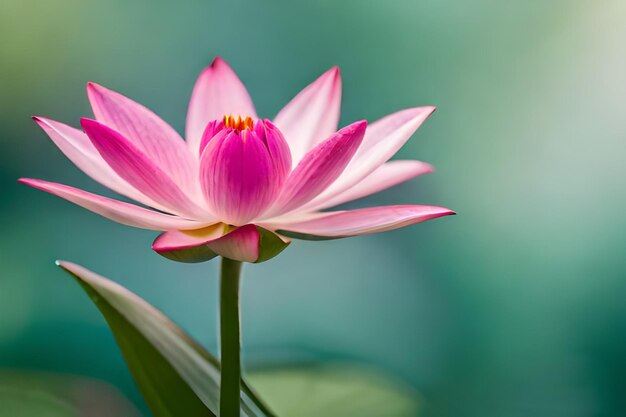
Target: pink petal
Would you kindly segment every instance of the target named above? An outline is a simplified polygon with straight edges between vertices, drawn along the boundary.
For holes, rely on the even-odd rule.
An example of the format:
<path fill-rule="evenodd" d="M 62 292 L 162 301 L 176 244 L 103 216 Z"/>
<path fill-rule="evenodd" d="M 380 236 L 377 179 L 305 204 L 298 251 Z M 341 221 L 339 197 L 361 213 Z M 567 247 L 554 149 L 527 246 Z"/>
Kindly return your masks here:
<path fill-rule="evenodd" d="M 186 137 L 189 148 L 194 155 L 198 155 L 198 147 L 204 131 L 209 122 L 217 119 L 221 119 L 227 115 L 257 118 L 253 103 L 245 87 L 231 68 L 223 59 L 217 57 L 210 66 L 201 73 L 194 87 L 188 109 L 186 125 Z"/>
<path fill-rule="evenodd" d="M 207 261 L 219 255 L 225 257 L 241 261 L 258 263 L 266 261 L 274 257 L 284 250 L 290 244 L 290 239 L 278 235 L 268 230 L 250 224 L 237 228 L 219 223 L 202 229 L 182 231 L 170 231 L 162 233 L 154 242 L 152 248 L 161 255 L 167 258 L 181 262 L 192 263 Z"/>
<path fill-rule="evenodd" d="M 168 124 L 147 108 L 120 94 L 93 83 L 88 83 L 87 88 L 88 96 L 96 118 L 100 122 L 119 132 L 129 140 L 133 145 L 150 159 L 180 187 L 191 194 L 199 191 L 197 179 L 197 161 L 189 151 L 180 135 Z"/>
<path fill-rule="evenodd" d="M 135 227 L 154 230 L 187 229 L 195 229 L 207 226 L 211 222 L 203 222 L 190 220 L 179 217 L 161 213 L 131 204 L 100 196 L 72 187 L 56 183 L 40 180 L 23 178 L 18 181 L 65 199 L 91 211 L 119 223 Z"/>
<path fill-rule="evenodd" d="M 408 160 L 397 160 L 383 164 L 368 176 L 351 188 L 330 198 L 326 197 L 326 192 L 322 193 L 308 204 L 298 210 L 305 211 L 313 211 L 335 206 L 373 194 L 377 193 L 411 179 L 415 177 L 429 173 L 434 170 L 433 166 L 424 162 Z"/>
<path fill-rule="evenodd" d="M 297 164 L 307 152 L 337 130 L 340 115 L 341 97 L 341 75 L 338 67 L 333 67 L 304 89 L 289 102 L 276 116 L 274 122 L 283 133 L 292 151 L 293 164 Z"/>
<path fill-rule="evenodd" d="M 249 224 L 239 228 L 219 239 L 208 243 L 208 247 L 214 252 L 223 257 L 244 262 L 255 262 L 259 257 L 259 232 L 254 225 Z"/>
<path fill-rule="evenodd" d="M 261 213 L 274 201 L 284 182 L 287 175 L 286 163 L 288 157 L 281 154 L 287 147 L 279 142 L 285 142 L 280 134 L 257 124 L 254 131 L 246 129 L 240 132 L 229 129 L 213 137 L 206 146 L 201 157 L 200 175 L 204 193 L 211 210 L 223 221 L 229 224 L 238 225 L 246 224 Z"/>
<path fill-rule="evenodd" d="M 332 183 L 344 170 L 360 145 L 367 127 L 367 122 L 361 121 L 345 127 L 310 151 L 302 160 L 290 175 L 286 182 L 282 192 L 266 217 L 288 212 L 306 203 L 316 196 Z"/>
<path fill-rule="evenodd" d="M 422 123 L 435 109 L 434 107 L 420 107 L 400 111 L 385 117 L 368 126 L 363 142 L 350 163 L 343 173 L 327 190 L 324 194 L 324 198 L 334 197 L 357 184 L 393 156 L 408 140 Z"/>
<path fill-rule="evenodd" d="M 158 203 L 168 208 L 168 211 L 194 218 L 206 218 L 206 211 L 200 208 L 192 202 L 170 177 L 128 140 L 116 131 L 96 121 L 88 119 L 81 119 L 81 124 L 85 132 L 105 160 L 117 174 L 138 190 Z"/>
<path fill-rule="evenodd" d="M 68 125 L 45 118 L 41 117 L 33 117 L 34 121 L 43 129 L 57 146 L 76 166 L 93 179 L 110 189 L 146 205 L 161 209 L 165 209 L 135 189 L 112 170 L 99 153 L 85 133 Z"/>
<path fill-rule="evenodd" d="M 399 228 L 443 216 L 456 214 L 447 208 L 432 206 L 404 205 L 366 208 L 347 211 L 329 212 L 309 220 L 297 221 L 269 222 L 260 224 L 260 226 L 276 231 L 289 237 L 311 239 L 318 237 L 336 238 L 375 233 Z"/>
<path fill-rule="evenodd" d="M 205 244 L 211 241 L 218 239 L 233 229 L 223 223 L 218 223 L 201 229 L 183 231 L 179 230 L 170 230 L 160 235 L 153 243 L 152 249 L 158 252 L 165 252 L 190 248 Z"/>

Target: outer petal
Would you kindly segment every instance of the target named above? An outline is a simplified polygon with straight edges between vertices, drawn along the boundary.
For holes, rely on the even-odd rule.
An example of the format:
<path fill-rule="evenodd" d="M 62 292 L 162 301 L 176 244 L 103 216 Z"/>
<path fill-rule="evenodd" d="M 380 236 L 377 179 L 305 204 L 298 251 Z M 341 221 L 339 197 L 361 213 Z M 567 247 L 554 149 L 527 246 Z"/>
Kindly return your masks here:
<path fill-rule="evenodd" d="M 428 116 L 434 111 L 435 107 L 420 107 L 400 111 L 385 117 L 371 124 L 368 128 L 361 146 L 348 166 L 340 177 L 320 196 L 320 200 L 333 198 L 361 181 L 394 155 L 407 141 Z"/>
<path fill-rule="evenodd" d="M 172 127 L 151 111 L 143 106 L 120 94 L 93 83 L 88 83 L 87 91 L 96 119 L 100 122 L 119 132 L 130 141 L 162 170 L 180 187 L 192 195 L 199 192 L 197 177 L 197 161 L 189 151 L 181 137 Z"/>
<path fill-rule="evenodd" d="M 193 230 L 171 230 L 162 234 L 153 242 L 152 249 L 159 253 L 191 248 L 206 244 L 211 241 L 218 239 L 233 229 L 222 222 L 199 229 Z"/>
<path fill-rule="evenodd" d="M 135 227 L 154 230 L 187 229 L 195 229 L 203 227 L 211 223 L 191 220 L 161 213 L 131 204 L 100 196 L 72 187 L 56 183 L 41 180 L 22 178 L 20 182 L 63 198 L 86 209 L 119 223 Z"/>
<path fill-rule="evenodd" d="M 278 171 L 263 138 L 258 137 L 257 133 L 246 129 L 238 133 L 234 131 L 227 131 L 214 137 L 206 146 L 201 157 L 200 177 L 205 197 L 212 211 L 224 222 L 239 226 L 247 223 L 265 210 L 274 200 L 284 181 L 286 173 Z M 268 135 L 267 140 L 272 140 Z"/>
<path fill-rule="evenodd" d="M 289 243 L 270 231 L 250 224 L 234 229 L 221 223 L 203 229 L 190 231 L 170 231 L 162 234 L 154 242 L 153 249 L 162 256 L 181 262 L 200 262 L 212 259 L 218 255 L 232 259 L 248 262 L 262 262 L 275 256 L 283 250 Z"/>
<path fill-rule="evenodd" d="M 48 135 L 57 146 L 65 155 L 69 159 L 80 169 L 89 176 L 96 181 L 116 192 L 149 206 L 164 210 L 165 208 L 142 194 L 123 179 L 109 166 L 99 153 L 85 133 L 68 125 L 45 118 L 41 117 L 33 117 L 33 119 Z"/>
<path fill-rule="evenodd" d="M 305 221 L 264 222 L 260 225 L 281 234 L 290 237 L 302 239 L 315 240 L 327 238 L 336 238 L 375 233 L 394 229 L 455 213 L 447 208 L 432 206 L 408 205 L 400 205 L 396 206 L 389 206 L 375 207 L 346 211 L 331 212 Z"/>
<path fill-rule="evenodd" d="M 102 156 L 115 172 L 133 186 L 147 196 L 177 214 L 183 214 L 192 218 L 207 218 L 207 212 L 195 205 L 175 183 L 155 164 L 129 141 L 116 131 L 96 121 L 87 119 L 81 119 L 81 124 L 86 133 Z"/>
<path fill-rule="evenodd" d="M 208 243 L 208 247 L 213 251 L 219 255 L 227 258 L 244 262 L 255 262 L 259 256 L 259 247 L 260 235 L 255 225 L 246 225 L 237 229 L 220 239 Z"/>
<path fill-rule="evenodd" d="M 333 67 L 304 89 L 281 110 L 275 118 L 274 122 L 284 134 L 292 152 L 293 163 L 297 164 L 307 152 L 337 130 L 340 115 L 341 97 L 341 76 L 338 67 Z"/>
<path fill-rule="evenodd" d="M 323 142 L 307 154 L 290 175 L 286 182 L 282 192 L 274 205 L 267 215 L 272 216 L 282 213 L 286 213 L 306 203 L 316 196 L 332 183 L 344 170 L 360 145 L 368 122 L 360 121 L 344 128 Z"/>
<path fill-rule="evenodd" d="M 194 155 L 198 155 L 199 144 L 206 126 L 212 120 L 220 119 L 225 115 L 257 117 L 253 103 L 245 87 L 231 68 L 223 59 L 217 57 L 210 66 L 201 73 L 194 87 L 188 109 L 186 125 L 186 136 L 188 145 Z"/>
<path fill-rule="evenodd" d="M 433 166 L 425 162 L 409 160 L 397 160 L 386 163 L 382 165 L 356 185 L 331 198 L 324 198 L 324 193 L 313 200 L 308 204 L 301 208 L 302 211 L 313 211 L 335 206 L 354 200 L 362 198 L 379 192 L 421 175 L 429 173 L 435 170 Z"/>

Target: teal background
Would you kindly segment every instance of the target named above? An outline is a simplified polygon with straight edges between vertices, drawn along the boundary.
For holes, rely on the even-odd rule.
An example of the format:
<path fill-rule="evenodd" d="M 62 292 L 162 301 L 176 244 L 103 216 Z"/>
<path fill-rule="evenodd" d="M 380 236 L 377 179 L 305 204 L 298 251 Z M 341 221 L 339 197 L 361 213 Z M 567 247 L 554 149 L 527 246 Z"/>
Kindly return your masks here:
<path fill-rule="evenodd" d="M 242 299 L 245 354 L 248 364 L 308 358 L 360 362 L 389 371 L 420 391 L 426 416 L 626 416 L 626 223 L 624 219 L 626 163 L 626 3 L 620 0 L 488 1 L 227 1 L 0 1 L 0 367 L 81 374 L 111 382 L 141 407 L 140 399 L 104 321 L 76 284 L 53 265 L 56 258 L 72 260 L 119 282 L 155 304 L 215 353 L 217 262 L 188 266 L 164 260 L 149 249 L 155 233 L 118 225 L 54 197 L 15 183 L 22 176 L 52 180 L 111 195 L 76 169 L 28 117 L 39 114 L 77 126 L 80 117 L 91 115 L 84 89 L 86 81 L 97 82 L 144 103 L 182 132 L 188 99 L 197 74 L 218 54 L 228 60 L 250 90 L 260 115 L 272 117 L 295 93 L 332 65 L 340 65 L 344 82 L 342 125 L 363 118 L 372 121 L 398 109 L 418 105 L 437 105 L 438 109 L 397 156 L 433 162 L 437 172 L 351 205 L 357 207 L 375 204 L 423 203 L 451 206 L 459 215 L 383 234 L 328 242 L 297 242 L 272 262 L 246 266 Z"/>

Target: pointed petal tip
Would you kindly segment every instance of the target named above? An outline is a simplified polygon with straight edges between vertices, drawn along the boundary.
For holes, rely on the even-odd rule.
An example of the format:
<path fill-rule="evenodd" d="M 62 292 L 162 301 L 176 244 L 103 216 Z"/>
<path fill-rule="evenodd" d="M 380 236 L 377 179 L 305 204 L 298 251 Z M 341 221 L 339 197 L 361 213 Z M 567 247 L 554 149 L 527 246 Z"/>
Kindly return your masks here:
<path fill-rule="evenodd" d="M 184 247 L 175 247 L 171 245 L 163 244 L 162 241 L 167 238 L 166 237 L 166 232 L 159 234 L 154 240 L 151 246 L 151 249 L 156 252 L 160 254 L 178 249 L 184 249 L 182 248 Z M 189 246 L 185 247 L 184 248 L 188 248 L 188 247 Z"/>
<path fill-rule="evenodd" d="M 91 131 L 94 129 L 105 128 L 109 130 L 114 130 L 107 126 L 102 123 L 101 123 L 96 120 L 89 118 L 80 118 L 79 122 L 85 133 L 89 136 L 89 131 Z"/>
<path fill-rule="evenodd" d="M 327 74 L 332 75 L 334 78 L 341 77 L 341 71 L 339 66 L 335 65 L 327 71 Z"/>
<path fill-rule="evenodd" d="M 16 181 L 19 183 L 31 186 L 37 188 L 37 184 L 39 180 L 31 178 L 27 178 L 23 177 L 24 178 L 20 178 Z"/>
<path fill-rule="evenodd" d="M 44 128 L 44 126 L 49 126 L 55 122 L 45 117 L 36 115 L 34 115 L 30 118 L 42 128 Z"/>
<path fill-rule="evenodd" d="M 231 66 L 230 66 L 226 60 L 219 56 L 216 56 L 211 63 L 205 70 L 217 70 L 221 68 L 227 68 L 232 70 Z"/>
<path fill-rule="evenodd" d="M 421 112 L 425 112 L 427 113 L 427 117 L 429 116 L 437 110 L 437 107 L 435 106 L 423 106 L 419 107 L 415 107 L 414 109 L 417 111 Z"/>
<path fill-rule="evenodd" d="M 79 123 L 84 127 L 86 123 L 88 125 L 99 124 L 96 120 L 89 118 L 83 117 L 79 119 Z"/>
<path fill-rule="evenodd" d="M 436 171 L 435 167 L 431 164 L 424 162 L 423 161 L 420 165 L 423 167 L 421 171 L 425 174 L 433 173 Z"/>
<path fill-rule="evenodd" d="M 366 120 L 362 120 L 355 122 L 343 128 L 338 131 L 344 134 L 352 134 L 356 135 L 359 134 L 364 133 L 367 127 L 368 123 Z"/>
<path fill-rule="evenodd" d="M 68 272 L 72 273 L 79 268 L 82 268 L 78 264 L 64 260 L 58 259 L 54 261 L 55 265 Z M 82 280 L 84 279 L 80 277 L 78 277 Z"/>
<path fill-rule="evenodd" d="M 122 95 L 95 82 L 89 81 L 86 83 L 86 87 L 87 95 L 89 100 L 92 104 L 92 109 L 94 105 L 94 102 L 98 100 L 99 96 L 107 95 L 120 96 Z"/>
<path fill-rule="evenodd" d="M 216 56 L 213 60 L 210 66 L 215 66 L 220 65 L 227 62 L 220 56 Z"/>
<path fill-rule="evenodd" d="M 100 90 L 107 90 L 107 89 L 99 84 L 94 82 L 88 81 L 86 84 L 86 88 L 88 95 L 98 92 Z"/>
<path fill-rule="evenodd" d="M 335 65 L 323 74 L 319 79 L 324 79 L 328 82 L 330 82 L 332 86 L 332 90 L 336 92 L 341 89 L 342 78 L 340 68 Z"/>
<path fill-rule="evenodd" d="M 437 217 L 440 217 L 452 215 L 457 215 L 457 212 L 454 211 L 448 208 L 443 207 L 439 207 L 440 211 L 437 213 Z"/>

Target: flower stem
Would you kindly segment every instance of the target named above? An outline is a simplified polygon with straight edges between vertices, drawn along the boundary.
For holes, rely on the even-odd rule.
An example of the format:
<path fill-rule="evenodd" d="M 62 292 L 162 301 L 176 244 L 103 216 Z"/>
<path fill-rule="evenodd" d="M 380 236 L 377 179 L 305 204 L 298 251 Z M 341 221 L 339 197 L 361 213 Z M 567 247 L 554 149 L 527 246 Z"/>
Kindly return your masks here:
<path fill-rule="evenodd" d="M 241 365 L 240 352 L 241 348 L 240 333 L 240 317 L 239 294 L 241 262 L 223 258 L 221 266 L 220 293 L 220 327 L 221 371 L 220 406 L 220 417 L 240 417 L 240 395 Z"/>

